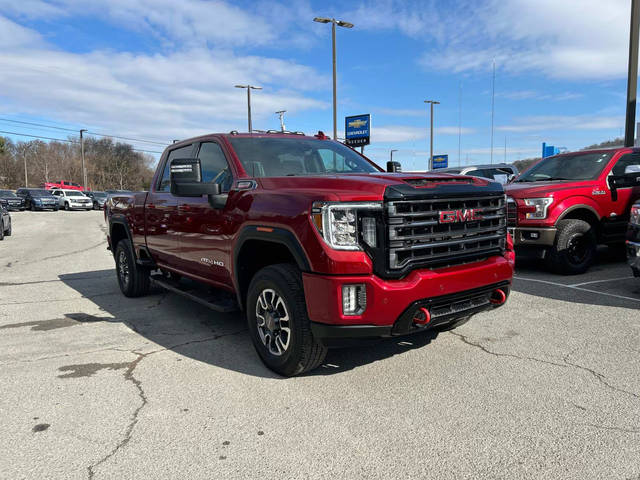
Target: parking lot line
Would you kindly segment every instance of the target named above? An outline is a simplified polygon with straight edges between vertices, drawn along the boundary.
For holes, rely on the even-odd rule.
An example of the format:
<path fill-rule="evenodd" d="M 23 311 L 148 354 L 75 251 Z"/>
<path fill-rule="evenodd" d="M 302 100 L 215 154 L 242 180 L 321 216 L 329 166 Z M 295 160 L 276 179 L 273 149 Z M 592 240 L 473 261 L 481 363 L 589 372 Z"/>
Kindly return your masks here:
<path fill-rule="evenodd" d="M 576 286 L 577 285 L 583 285 L 590 282 L 586 282 L 582 284 L 568 285 L 556 282 L 517 276 L 514 276 L 514 279 L 522 280 L 541 283 L 556 286 L 592 293 L 596 293 L 602 295 L 613 297 L 621 299 L 628 300 L 640 303 L 640 298 L 636 298 L 619 295 L 614 294 L 605 292 L 597 291 Z M 627 278 L 625 277 L 620 279 Z"/>
<path fill-rule="evenodd" d="M 571 284 L 571 286 L 577 287 L 578 286 L 586 285 L 590 284 L 606 282 L 624 280 L 635 278 L 632 276 L 626 276 L 624 277 L 615 278 L 611 279 L 597 280 L 579 283 L 575 284 Z"/>

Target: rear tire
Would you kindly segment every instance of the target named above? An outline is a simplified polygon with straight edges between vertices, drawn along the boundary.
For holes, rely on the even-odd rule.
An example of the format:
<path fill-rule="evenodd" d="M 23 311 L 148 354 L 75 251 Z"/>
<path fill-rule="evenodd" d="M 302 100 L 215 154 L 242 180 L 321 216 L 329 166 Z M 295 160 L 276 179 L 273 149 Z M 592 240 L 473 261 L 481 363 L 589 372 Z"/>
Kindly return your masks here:
<path fill-rule="evenodd" d="M 4 232 L 4 223 L 2 219 L 0 219 L 0 241 L 4 240 L 5 233 Z"/>
<path fill-rule="evenodd" d="M 35 209 L 36 211 L 35 206 L 33 202 L 30 202 L 30 209 L 31 211 L 35 211 Z"/>
<path fill-rule="evenodd" d="M 93 209 L 95 210 L 99 210 L 100 208 L 97 202 L 94 202 L 93 205 Z"/>
<path fill-rule="evenodd" d="M 593 262 L 595 258 L 597 245 L 596 236 L 592 226 L 588 222 L 577 219 L 560 220 L 557 224 L 557 232 L 554 245 L 549 251 L 546 259 L 547 265 L 552 271 L 565 275 L 574 275 L 586 272 Z"/>
<path fill-rule="evenodd" d="M 131 243 L 126 239 L 120 241 L 117 245 L 115 253 L 116 272 L 120 288 L 123 294 L 128 297 L 138 297 L 146 295 L 149 291 L 150 287 L 150 270 L 137 264 L 135 258 Z"/>
<path fill-rule="evenodd" d="M 11 236 L 12 234 L 12 223 L 10 219 L 9 224 L 9 226 L 5 233 L 6 236 Z"/>
<path fill-rule="evenodd" d="M 307 312 L 300 270 L 292 264 L 278 264 L 266 267 L 256 273 L 249 286 L 247 297 L 247 319 L 249 332 L 255 348 L 261 359 L 268 368 L 283 376 L 295 376 L 314 369 L 322 363 L 328 349 L 313 337 L 309 318 Z"/>

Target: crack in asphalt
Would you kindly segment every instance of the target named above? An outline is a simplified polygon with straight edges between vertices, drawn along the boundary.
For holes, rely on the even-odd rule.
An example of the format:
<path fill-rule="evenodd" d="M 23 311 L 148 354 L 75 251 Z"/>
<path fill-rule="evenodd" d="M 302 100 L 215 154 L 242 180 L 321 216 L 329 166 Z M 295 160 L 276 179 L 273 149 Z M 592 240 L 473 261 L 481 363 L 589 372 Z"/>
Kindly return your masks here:
<path fill-rule="evenodd" d="M 131 416 L 123 437 L 121 441 L 106 455 L 87 467 L 88 475 L 89 480 L 94 478 L 96 468 L 107 461 L 115 455 L 130 442 L 135 427 L 139 420 L 139 415 L 142 410 L 148 403 L 148 398 L 144 389 L 141 381 L 134 376 L 134 372 L 137 366 L 146 358 L 154 354 L 166 351 L 170 351 L 183 346 L 201 343 L 239 334 L 248 330 L 244 328 L 240 330 L 224 334 L 217 334 L 200 339 L 180 343 L 167 347 L 155 350 L 145 353 L 141 353 L 135 350 L 127 352 L 138 356 L 136 359 L 129 363 L 124 375 L 125 380 L 130 382 L 136 387 L 141 403 L 134 411 Z"/>
<path fill-rule="evenodd" d="M 107 242 L 101 241 L 100 243 L 92 245 L 92 246 L 66 253 L 52 256 L 46 257 L 39 259 L 32 260 L 28 262 L 22 262 L 21 265 L 29 265 L 35 263 L 42 262 L 48 260 L 60 258 L 73 255 L 91 250 L 103 245 Z M 9 265 L 6 266 L 9 267 Z"/>
<path fill-rule="evenodd" d="M 584 423 L 586 424 L 573 424 L 577 426 L 582 426 L 595 428 L 598 429 L 618 431 L 624 433 L 632 433 L 636 434 L 640 433 L 640 429 L 625 428 L 613 426 L 596 425 L 594 424 Z"/>
<path fill-rule="evenodd" d="M 626 394 L 640 400 L 640 396 L 636 393 L 617 387 L 609 383 L 604 375 L 590 368 L 574 363 L 568 361 L 568 357 L 575 352 L 575 349 L 564 356 L 563 360 L 564 364 L 532 357 L 515 355 L 515 354 L 500 353 L 489 350 L 484 346 L 479 343 L 471 341 L 465 336 L 461 334 L 453 332 L 447 332 L 457 337 L 464 343 L 470 346 L 477 348 L 486 353 L 498 357 L 503 357 L 514 358 L 522 360 L 527 360 L 550 365 L 562 368 L 568 368 L 572 367 L 581 370 L 590 374 L 603 385 L 613 391 Z"/>
<path fill-rule="evenodd" d="M 119 294 L 121 292 L 115 290 L 111 292 L 108 292 L 92 295 L 67 298 L 59 299 L 51 299 L 30 301 L 18 302 L 9 302 L 0 304 L 0 306 L 17 305 L 21 305 L 43 303 L 59 302 L 75 300 L 83 298 L 89 299 L 106 296 Z"/>
<path fill-rule="evenodd" d="M 67 279 L 63 280 L 59 278 L 58 279 L 44 280 L 35 281 L 19 282 L 0 282 L 0 286 L 18 286 L 39 284 L 61 282 L 69 282 L 91 280 L 105 278 L 111 278 L 112 274 L 107 275 L 91 276 L 78 276 L 71 279 Z"/>

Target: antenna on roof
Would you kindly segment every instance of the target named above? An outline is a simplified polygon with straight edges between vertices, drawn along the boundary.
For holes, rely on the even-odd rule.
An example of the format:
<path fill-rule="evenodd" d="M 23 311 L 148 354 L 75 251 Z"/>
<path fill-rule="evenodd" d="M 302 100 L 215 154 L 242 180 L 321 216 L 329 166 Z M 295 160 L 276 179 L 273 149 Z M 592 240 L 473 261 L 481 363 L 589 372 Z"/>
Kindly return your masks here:
<path fill-rule="evenodd" d="M 281 128 L 281 132 L 285 132 L 286 130 L 284 120 L 284 115 L 286 112 L 286 110 L 283 110 L 275 112 L 279 117 Z"/>

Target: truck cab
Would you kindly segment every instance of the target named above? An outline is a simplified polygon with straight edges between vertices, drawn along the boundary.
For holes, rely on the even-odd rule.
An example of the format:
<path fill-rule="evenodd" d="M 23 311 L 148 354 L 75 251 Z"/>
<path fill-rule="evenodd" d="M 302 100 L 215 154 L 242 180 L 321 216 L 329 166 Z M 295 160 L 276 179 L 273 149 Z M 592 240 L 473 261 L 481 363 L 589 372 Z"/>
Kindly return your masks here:
<path fill-rule="evenodd" d="M 219 311 L 242 310 L 257 353 L 268 367 L 283 375 L 295 375 L 316 368 L 323 360 L 328 347 L 356 338 L 375 338 L 411 334 L 434 328 L 455 328 L 473 315 L 499 307 L 508 299 L 515 255 L 506 228 L 506 202 L 502 185 L 479 178 L 438 174 L 408 174 L 386 172 L 356 151 L 319 133 L 315 136 L 277 133 L 234 133 L 201 136 L 171 145 L 162 155 L 149 191 L 111 194 L 105 207 L 109 245 L 114 255 L 119 286 L 125 295 L 133 297 L 147 293 L 150 281 Z"/>
<path fill-rule="evenodd" d="M 632 204 L 640 197 L 640 184 L 635 179 L 640 168 L 640 149 L 630 148 L 618 148 L 572 152 L 545 158 L 532 166 L 506 187 L 509 216 L 508 221 L 518 255 L 542 258 L 550 269 L 560 274 L 577 274 L 585 272 L 595 260 L 597 244 L 623 246 Z"/>

